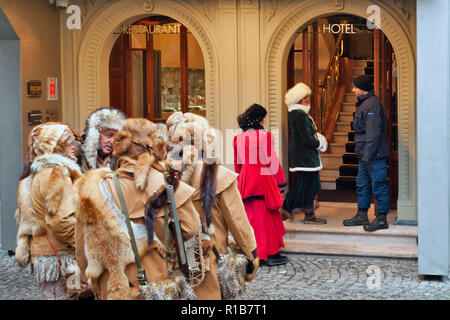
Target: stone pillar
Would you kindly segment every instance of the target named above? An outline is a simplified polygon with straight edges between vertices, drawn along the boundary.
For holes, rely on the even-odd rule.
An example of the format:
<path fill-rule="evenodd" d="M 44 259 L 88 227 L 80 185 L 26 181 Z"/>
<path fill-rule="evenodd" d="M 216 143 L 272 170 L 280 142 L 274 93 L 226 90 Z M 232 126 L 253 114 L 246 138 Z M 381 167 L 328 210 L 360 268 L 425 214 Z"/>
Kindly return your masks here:
<path fill-rule="evenodd" d="M 237 10 L 237 5 L 236 0 L 219 0 L 218 5 L 218 23 L 216 27 L 218 36 L 219 74 L 220 74 L 219 87 L 219 92 L 218 111 L 219 127 L 224 133 L 226 129 L 237 128 L 236 119 L 239 111 L 238 88 L 237 77 L 238 79 L 238 71 L 237 67 L 238 63 L 238 49 Z"/>
<path fill-rule="evenodd" d="M 17 229 L 14 213 L 16 208 L 17 202 L 16 193 L 18 180 L 22 167 L 22 117 L 21 94 L 20 59 L 20 44 L 19 39 L 9 22 L 6 16 L 0 7 L 0 95 L 1 99 L 0 104 L 0 134 L 2 138 L 0 145 L 0 153 L 1 157 L 0 164 L 0 203 L 1 249 L 6 250 L 15 250 Z"/>
<path fill-rule="evenodd" d="M 449 200 L 450 184 L 449 148 L 450 128 L 449 118 L 450 78 L 449 59 L 450 55 L 449 42 L 449 13 L 450 5 L 447 0 L 417 0 L 417 119 L 418 207 L 418 250 L 419 274 L 428 275 L 447 275 L 449 268 L 449 233 L 450 225 L 449 214 L 450 204 Z"/>
<path fill-rule="evenodd" d="M 239 59 L 238 64 L 239 100 L 239 112 L 242 112 L 253 103 L 257 103 L 261 104 L 260 87 L 260 38 L 260 25 L 259 4 L 259 0 L 239 0 L 238 28 L 239 36 L 238 55 Z"/>

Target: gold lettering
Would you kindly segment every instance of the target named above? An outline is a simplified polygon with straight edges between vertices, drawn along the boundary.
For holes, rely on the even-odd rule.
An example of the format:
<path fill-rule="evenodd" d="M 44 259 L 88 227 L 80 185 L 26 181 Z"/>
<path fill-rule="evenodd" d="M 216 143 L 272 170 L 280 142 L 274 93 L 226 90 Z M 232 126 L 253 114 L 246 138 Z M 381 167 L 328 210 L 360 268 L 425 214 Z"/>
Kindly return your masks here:
<path fill-rule="evenodd" d="M 333 24 L 331 27 L 331 31 L 336 34 L 336 33 L 340 33 L 341 32 L 341 28 L 339 24 Z M 338 29 L 337 31 L 335 31 L 334 27 L 336 27 L 337 25 Z"/>
<path fill-rule="evenodd" d="M 323 28 L 323 33 L 328 32 L 329 34 L 330 30 L 330 25 L 326 26 L 324 23 Z"/>
<path fill-rule="evenodd" d="M 181 24 L 157 25 L 151 25 L 139 24 L 137 25 L 120 25 L 121 33 L 126 34 L 177 34 L 181 33 Z M 324 32 L 327 28 L 324 24 Z M 327 30 L 330 31 L 330 24 Z M 331 27 L 331 31 L 333 31 L 333 27 Z"/>
<path fill-rule="evenodd" d="M 169 33 L 177 33 L 177 30 L 176 25 L 171 25 L 167 26 L 169 27 Z"/>

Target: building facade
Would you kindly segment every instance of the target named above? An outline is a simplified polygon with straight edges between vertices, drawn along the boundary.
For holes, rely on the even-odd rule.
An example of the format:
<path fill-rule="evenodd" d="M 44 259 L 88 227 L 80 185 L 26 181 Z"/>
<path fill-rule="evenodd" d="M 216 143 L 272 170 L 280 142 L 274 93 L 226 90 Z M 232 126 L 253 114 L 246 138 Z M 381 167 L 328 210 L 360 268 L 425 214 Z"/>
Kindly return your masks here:
<path fill-rule="evenodd" d="M 429 137 L 433 113 L 425 112 L 433 99 L 426 100 L 430 83 L 423 79 L 443 77 L 439 87 L 447 100 L 436 101 L 445 116 L 439 119 L 441 128 L 448 139 L 448 130 L 444 123 L 448 119 L 448 53 L 448 3 L 443 0 L 420 1 L 390 0 L 371 1 L 365 0 L 196 0 L 190 1 L 162 0 L 76 0 L 65 3 L 56 1 L 61 7 L 42 1 L 27 0 L 21 1 L 0 0 L 0 6 L 20 40 L 22 127 L 22 145 L 33 125 L 28 124 L 28 111 L 41 111 L 44 120 L 57 120 L 69 123 L 81 132 L 88 115 L 98 107 L 111 105 L 110 78 L 110 56 L 122 26 L 153 16 L 170 17 L 188 29 L 196 40 L 203 56 L 204 70 L 204 104 L 205 114 L 210 123 L 222 131 L 238 128 L 236 121 L 237 115 L 253 103 L 259 103 L 269 111 L 265 126 L 270 130 L 278 130 L 278 149 L 283 168 L 287 171 L 288 151 L 287 112 L 283 97 L 288 87 L 287 65 L 290 51 L 299 29 L 323 17 L 346 14 L 369 19 L 378 13 L 376 23 L 392 45 L 397 61 L 397 93 L 396 100 L 398 120 L 398 197 L 397 204 L 398 220 L 419 225 L 419 265 L 421 274 L 446 274 L 448 270 L 450 246 L 448 145 L 441 157 L 428 158 L 436 144 L 425 139 L 424 134 Z M 27 81 L 42 79 L 42 97 L 28 97 Z M 49 80 L 57 78 L 57 100 L 49 100 L 46 93 Z M 427 47 L 428 42 L 438 40 L 447 45 L 439 54 Z M 433 36 L 429 24 L 441 26 L 443 36 Z M 429 168 L 440 168 L 444 174 L 435 179 Z M 73 27 L 77 12 L 78 7 L 80 15 L 80 29 Z M 5 223 L 2 219 L 2 244 L 6 246 L 4 239 Z M 444 71 L 438 75 L 431 71 L 432 67 Z M 437 21 L 432 17 L 436 12 L 442 18 Z M 5 210 L 12 212 L 13 208 L 4 209 L 2 204 L 2 218 Z M 75 9 L 68 11 L 69 5 L 76 5 Z M 225 146 L 225 157 L 231 150 Z M 435 256 L 440 262 L 437 267 Z"/>

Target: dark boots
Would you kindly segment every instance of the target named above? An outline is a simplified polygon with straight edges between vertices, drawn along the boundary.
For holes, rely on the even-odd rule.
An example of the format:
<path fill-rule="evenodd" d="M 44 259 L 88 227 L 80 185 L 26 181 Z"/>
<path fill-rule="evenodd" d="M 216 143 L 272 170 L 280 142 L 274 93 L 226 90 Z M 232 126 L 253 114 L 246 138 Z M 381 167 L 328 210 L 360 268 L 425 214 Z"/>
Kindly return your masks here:
<path fill-rule="evenodd" d="M 343 221 L 344 226 L 356 226 L 365 225 L 369 224 L 368 213 L 368 209 L 366 209 L 358 208 L 358 211 L 355 216 L 350 219 L 346 220 Z"/>
<path fill-rule="evenodd" d="M 388 226 L 386 214 L 378 213 L 376 217 L 370 224 L 364 225 L 364 230 L 370 232 L 371 232 L 382 229 L 388 229 Z"/>
<path fill-rule="evenodd" d="M 288 259 L 286 256 L 279 255 L 281 254 L 279 253 L 278 253 L 274 255 L 269 255 L 267 260 L 267 264 L 268 266 L 272 266 L 283 265 L 287 263 Z"/>
<path fill-rule="evenodd" d="M 328 220 L 317 217 L 314 212 L 314 207 L 308 208 L 305 207 L 305 214 L 304 223 L 307 224 L 325 224 L 328 222 L 326 221 Z"/>
<path fill-rule="evenodd" d="M 282 217 L 283 222 L 284 220 L 288 220 L 288 219 L 292 221 L 293 219 L 294 221 L 293 215 L 289 212 L 283 208 L 280 208 L 280 210 Z"/>

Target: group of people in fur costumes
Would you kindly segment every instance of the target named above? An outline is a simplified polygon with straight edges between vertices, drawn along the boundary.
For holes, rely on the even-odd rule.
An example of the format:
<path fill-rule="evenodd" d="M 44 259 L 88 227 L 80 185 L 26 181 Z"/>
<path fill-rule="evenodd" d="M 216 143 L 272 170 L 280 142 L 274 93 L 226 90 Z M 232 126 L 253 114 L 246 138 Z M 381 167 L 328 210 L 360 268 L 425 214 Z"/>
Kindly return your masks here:
<path fill-rule="evenodd" d="M 237 174 L 220 164 L 213 151 L 218 132 L 203 117 L 190 113 L 175 112 L 164 124 L 156 124 L 144 118 L 128 118 L 119 110 L 107 107 L 99 109 L 89 116 L 82 138 L 68 123 L 49 122 L 34 127 L 29 136 L 27 156 L 18 187 L 18 204 L 15 214 L 18 226 L 16 260 L 23 268 L 30 264 L 41 288 L 42 299 L 69 299 L 84 298 L 107 299 L 231 299 L 243 293 L 245 282 L 254 280 L 259 266 L 257 246 L 253 229 L 248 220 L 238 187 Z M 168 207 L 168 186 L 172 186 L 181 235 L 189 268 L 187 273 L 180 268 L 175 235 L 170 228 L 175 217 Z"/>
<path fill-rule="evenodd" d="M 127 118 L 120 110 L 108 107 L 98 109 L 89 116 L 82 137 L 68 123 L 50 122 L 33 127 L 28 140 L 28 151 L 18 188 L 18 203 L 15 215 L 18 227 L 16 258 L 21 267 L 32 266 L 43 299 L 74 299 L 78 298 L 119 299 L 232 299 L 243 293 L 246 282 L 253 280 L 261 263 L 273 266 L 287 263 L 288 258 L 279 254 L 285 232 L 283 216 L 289 216 L 293 208 L 305 208 L 305 223 L 323 224 L 327 221 L 314 215 L 314 198 L 320 189 L 320 179 L 314 191 L 307 186 L 317 179 L 321 165 L 318 153 L 326 150 L 327 142 L 318 132 L 308 112 L 309 87 L 301 83 L 287 91 L 286 100 L 289 111 L 304 122 L 290 129 L 302 131 L 310 143 L 302 143 L 308 149 L 289 166 L 301 173 L 297 186 L 282 198 L 286 180 L 275 150 L 274 136 L 263 128 L 267 111 L 258 104 L 251 105 L 237 119 L 242 132 L 233 139 L 235 173 L 224 166 L 215 154 L 220 134 L 201 116 L 191 113 L 174 112 L 165 123 L 155 123 L 143 118 Z M 169 187 L 174 189 L 173 198 L 169 196 Z"/>

